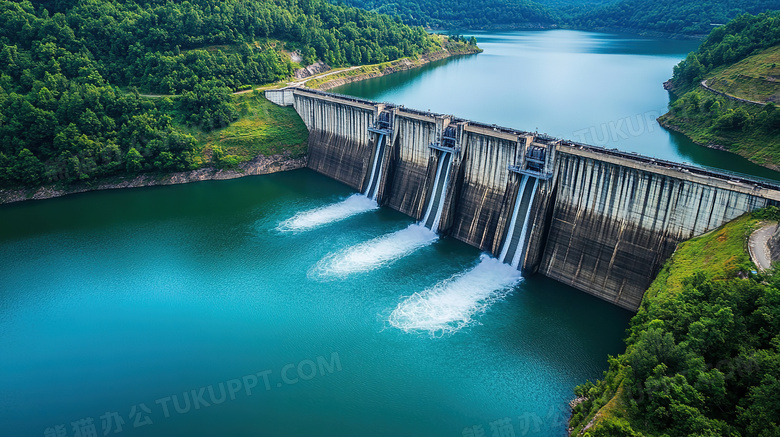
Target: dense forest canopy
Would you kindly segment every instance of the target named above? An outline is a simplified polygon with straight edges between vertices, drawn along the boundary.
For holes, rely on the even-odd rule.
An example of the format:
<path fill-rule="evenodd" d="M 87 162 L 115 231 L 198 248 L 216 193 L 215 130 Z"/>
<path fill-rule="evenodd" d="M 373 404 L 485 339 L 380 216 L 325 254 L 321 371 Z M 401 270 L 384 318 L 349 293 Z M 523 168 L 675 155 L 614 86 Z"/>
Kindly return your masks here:
<path fill-rule="evenodd" d="M 734 63 L 764 49 L 780 44 L 780 12 L 758 14 L 757 16 L 743 15 L 723 26 L 714 29 L 696 51 L 691 53 L 674 68 L 673 81 L 676 87 L 686 88 L 696 84 L 709 72 L 721 66 Z"/>
<path fill-rule="evenodd" d="M 621 0 L 616 2 L 568 17 L 564 21 L 574 27 L 588 29 L 622 29 L 661 33 L 666 34 L 707 35 L 717 25 L 723 24 L 743 13 L 755 14 L 780 9 L 780 0 Z"/>
<path fill-rule="evenodd" d="M 395 18 L 319 0 L 274 0 L 249 2 L 236 0 L 197 0 L 178 2 L 147 0 L 59 0 L 40 2 L 0 0 L 0 183 L 37 185 L 43 182 L 86 180 L 121 172 L 185 170 L 194 167 L 195 139 L 177 127 L 178 121 L 206 130 L 226 125 L 238 117 L 230 93 L 247 84 L 263 84 L 289 77 L 294 67 L 284 50 L 298 50 L 306 63 L 319 58 L 334 66 L 381 62 L 424 53 L 435 48 L 435 41 L 421 28 L 408 27 Z M 152 100 L 139 97 L 139 93 L 181 94 L 175 101 L 168 98 Z"/>
<path fill-rule="evenodd" d="M 541 26 L 551 26 L 555 21 L 553 14 L 548 8 L 529 0 L 397 0 L 390 2 L 378 0 L 338 0 L 349 5 L 400 17 L 407 24 L 424 26 L 434 28 L 461 29 L 494 28 L 507 28 Z"/>
<path fill-rule="evenodd" d="M 635 32 L 683 35 L 707 35 L 715 24 L 723 24 L 745 12 L 753 14 L 780 9 L 780 0 L 552 0 L 480 0 L 475 2 L 440 0 L 397 0 L 390 2 L 375 0 L 332 0 L 367 9 L 397 15 L 410 24 L 452 29 L 485 29 L 551 27 L 556 26 L 590 30 L 607 29 Z"/>

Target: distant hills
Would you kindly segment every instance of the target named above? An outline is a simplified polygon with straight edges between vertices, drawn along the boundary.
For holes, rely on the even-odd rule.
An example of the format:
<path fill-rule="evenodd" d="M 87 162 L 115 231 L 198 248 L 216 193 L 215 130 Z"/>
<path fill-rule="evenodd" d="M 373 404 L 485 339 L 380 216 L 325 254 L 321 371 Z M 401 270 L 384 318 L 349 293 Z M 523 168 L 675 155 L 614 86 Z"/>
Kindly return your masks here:
<path fill-rule="evenodd" d="M 554 25 L 558 20 L 550 8 L 538 3 L 528 0 L 397 0 L 393 1 L 373 0 L 337 0 L 348 5 L 400 17 L 405 24 L 418 25 L 436 29 L 472 29 L 546 27 Z"/>
<path fill-rule="evenodd" d="M 763 12 L 780 9 L 780 0 L 620 0 L 563 18 L 563 22 L 571 26 L 584 29 L 616 29 L 644 33 L 655 33 L 685 35 L 706 35 L 717 25 L 724 24 L 743 13 L 757 14 Z"/>
<path fill-rule="evenodd" d="M 563 27 L 590 30 L 603 30 L 622 31 L 644 34 L 658 34 L 684 36 L 704 36 L 718 24 L 723 24 L 745 12 L 753 14 L 780 9 L 780 0 L 569 0 L 478 0 L 474 1 L 456 0 L 399 0 L 391 1 L 369 0 L 331 0 L 336 2 L 398 16 L 407 24 L 420 25 L 436 29 L 506 29 Z"/>

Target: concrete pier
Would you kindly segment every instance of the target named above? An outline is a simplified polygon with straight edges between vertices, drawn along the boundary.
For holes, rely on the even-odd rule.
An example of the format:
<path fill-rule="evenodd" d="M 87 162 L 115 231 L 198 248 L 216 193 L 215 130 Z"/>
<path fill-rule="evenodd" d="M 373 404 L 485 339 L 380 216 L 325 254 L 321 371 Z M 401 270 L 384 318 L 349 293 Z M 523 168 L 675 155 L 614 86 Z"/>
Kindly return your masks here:
<path fill-rule="evenodd" d="M 390 159 L 393 163 L 392 187 L 387 190 L 385 199 L 386 205 L 418 220 L 422 218 L 427 202 L 431 197 L 438 161 L 439 155 L 428 147 L 439 135 L 443 119 L 399 109 L 394 112 L 394 140 L 391 147 L 392 154 Z"/>

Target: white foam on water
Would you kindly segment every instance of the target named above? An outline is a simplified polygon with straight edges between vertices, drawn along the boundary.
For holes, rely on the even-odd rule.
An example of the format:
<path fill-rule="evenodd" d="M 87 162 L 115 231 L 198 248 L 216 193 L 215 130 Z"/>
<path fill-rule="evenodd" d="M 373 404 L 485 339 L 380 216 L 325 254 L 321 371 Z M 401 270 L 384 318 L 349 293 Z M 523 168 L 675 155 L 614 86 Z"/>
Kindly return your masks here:
<path fill-rule="evenodd" d="M 454 333 L 474 322 L 475 316 L 482 313 L 493 303 L 504 298 L 522 279 L 521 273 L 516 269 L 487 255 L 483 254 L 478 265 L 468 271 L 456 275 L 430 288 L 407 297 L 393 310 L 388 320 L 390 325 L 406 332 L 426 332 L 432 336 L 440 336 Z"/>
<path fill-rule="evenodd" d="M 326 278 L 340 278 L 356 273 L 364 272 L 376 269 L 386 265 L 432 243 L 438 239 L 437 234 L 417 222 L 402 230 L 367 241 L 327 256 L 318 262 L 311 273 Z"/>
<path fill-rule="evenodd" d="M 293 232 L 306 231 L 331 223 L 345 219 L 349 217 L 380 208 L 376 201 L 370 199 L 362 194 L 355 194 L 340 202 L 297 213 L 292 217 L 282 222 L 277 226 L 277 230 L 284 232 Z"/>

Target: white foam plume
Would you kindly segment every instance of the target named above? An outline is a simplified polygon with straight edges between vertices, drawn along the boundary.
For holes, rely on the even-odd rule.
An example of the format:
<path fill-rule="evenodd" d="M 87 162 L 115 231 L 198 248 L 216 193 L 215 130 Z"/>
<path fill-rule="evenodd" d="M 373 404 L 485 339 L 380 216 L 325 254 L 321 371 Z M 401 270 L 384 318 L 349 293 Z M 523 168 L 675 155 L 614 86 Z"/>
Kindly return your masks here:
<path fill-rule="evenodd" d="M 327 256 L 316 265 L 313 272 L 322 277 L 343 277 L 351 274 L 370 271 L 388 264 L 436 241 L 438 236 L 429 229 L 418 223 L 402 230 L 367 241 Z"/>
<path fill-rule="evenodd" d="M 484 312 L 492 303 L 505 297 L 522 278 L 518 270 L 487 255 L 482 255 L 479 264 L 472 269 L 454 276 L 430 288 L 407 297 L 393 310 L 388 320 L 391 325 L 406 332 L 426 332 L 433 336 L 451 334 L 473 323 L 475 316 Z"/>
<path fill-rule="evenodd" d="M 361 194 L 354 194 L 341 202 L 305 211 L 300 212 L 279 224 L 277 229 L 286 232 L 306 231 L 331 223 L 345 219 L 349 217 L 379 208 L 378 204 L 374 201 Z"/>

